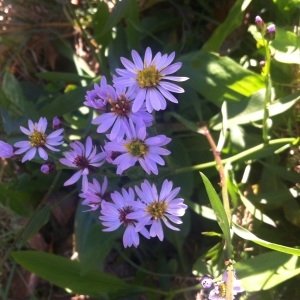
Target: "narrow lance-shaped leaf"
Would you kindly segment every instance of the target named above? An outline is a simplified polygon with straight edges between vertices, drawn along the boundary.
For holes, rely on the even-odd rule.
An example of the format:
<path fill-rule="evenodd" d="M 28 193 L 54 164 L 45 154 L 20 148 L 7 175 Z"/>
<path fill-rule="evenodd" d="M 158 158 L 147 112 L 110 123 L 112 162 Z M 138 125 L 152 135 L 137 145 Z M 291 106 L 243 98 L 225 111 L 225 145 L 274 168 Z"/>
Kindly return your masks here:
<path fill-rule="evenodd" d="M 84 275 L 80 275 L 80 263 L 57 255 L 35 251 L 20 251 L 11 253 L 14 260 L 28 270 L 36 274 L 40 277 L 56 285 L 66 289 L 70 289 L 72 292 L 96 297 L 100 296 L 104 293 L 116 292 L 127 287 L 126 283 L 120 279 L 109 274 L 95 270 L 91 270 Z"/>
<path fill-rule="evenodd" d="M 289 254 L 300 256 L 300 249 L 293 248 L 284 246 L 279 244 L 272 243 L 259 238 L 252 233 L 246 229 L 234 223 L 233 224 L 233 231 L 239 236 L 245 239 L 253 242 L 267 248 L 277 251 Z"/>
<path fill-rule="evenodd" d="M 227 252 L 228 258 L 230 258 L 232 250 L 231 249 L 231 243 L 230 228 L 226 213 L 222 203 L 218 195 L 209 180 L 204 174 L 200 172 L 200 174 L 204 183 L 210 202 L 213 209 L 216 215 L 217 219 L 217 221 L 223 233 L 224 239 L 225 239 L 228 253 Z"/>

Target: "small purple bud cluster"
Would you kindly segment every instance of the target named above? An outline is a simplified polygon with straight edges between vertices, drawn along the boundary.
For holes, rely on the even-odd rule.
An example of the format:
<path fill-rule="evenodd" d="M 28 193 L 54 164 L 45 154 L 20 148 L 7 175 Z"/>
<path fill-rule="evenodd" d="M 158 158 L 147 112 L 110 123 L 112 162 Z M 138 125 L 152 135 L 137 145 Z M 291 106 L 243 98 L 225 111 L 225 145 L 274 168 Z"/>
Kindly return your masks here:
<path fill-rule="evenodd" d="M 162 223 L 173 230 L 180 230 L 170 223 L 181 224 L 181 218 L 187 208 L 182 199 L 177 197 L 180 188 L 173 188 L 173 183 L 166 179 L 163 183 L 159 193 L 155 185 L 146 180 L 139 186 L 110 193 L 105 192 L 108 186 L 108 179 L 104 176 L 102 186 L 97 179 L 90 177 L 106 162 L 115 166 L 117 175 L 121 175 L 128 169 L 138 164 L 148 174 L 159 175 L 158 165 L 164 166 L 165 162 L 162 157 L 171 154 L 165 147 L 172 139 L 161 134 L 150 136 L 148 130 L 154 123 L 153 111 L 166 110 L 167 100 L 175 103 L 179 102 L 172 93 L 184 93 L 183 89 L 170 81 L 181 82 L 187 80 L 187 77 L 169 76 L 181 68 L 181 62 L 172 63 L 175 57 L 174 52 L 169 55 L 158 52 L 153 58 L 152 50 L 147 47 L 143 60 L 135 50 L 131 51 L 133 63 L 122 56 L 121 61 L 126 69 L 116 69 L 117 76 L 113 75 L 113 85 L 108 84 L 107 79 L 103 75 L 99 85 L 95 83 L 94 88 L 86 93 L 84 104 L 97 111 L 98 115 L 92 120 L 92 124 L 97 125 L 97 133 L 106 135 L 105 146 L 97 148 L 93 143 L 92 138 L 88 136 L 84 144 L 79 141 L 74 141 L 69 144 L 69 149 L 59 161 L 63 165 L 76 171 L 63 185 L 68 186 L 81 180 L 82 191 L 79 196 L 83 199 L 82 204 L 89 207 L 88 211 L 100 211 L 99 218 L 105 228 L 103 231 L 112 231 L 123 225 L 125 229 L 123 239 L 124 247 L 139 246 L 139 233 L 148 238 L 157 236 L 161 242 L 164 237 Z M 41 173 L 48 174 L 56 170 L 56 163 L 48 158 L 48 151 L 60 152 L 56 147 L 63 144 L 63 124 L 59 118 L 55 117 L 52 122 L 53 133 L 47 134 L 47 118 L 41 117 L 38 122 L 28 121 L 28 129 L 21 125 L 20 129 L 29 139 L 14 144 L 15 149 L 10 145 L 0 140 L 0 157 L 8 158 L 25 153 L 21 163 L 34 159 L 37 155 L 46 162 L 41 166 Z"/>
<path fill-rule="evenodd" d="M 266 25 L 262 18 L 260 16 L 256 16 L 255 20 L 256 26 L 258 31 L 262 33 L 264 37 L 267 41 L 271 41 L 274 40 L 276 31 L 276 26 L 273 24 L 271 24 L 267 26 Z"/>

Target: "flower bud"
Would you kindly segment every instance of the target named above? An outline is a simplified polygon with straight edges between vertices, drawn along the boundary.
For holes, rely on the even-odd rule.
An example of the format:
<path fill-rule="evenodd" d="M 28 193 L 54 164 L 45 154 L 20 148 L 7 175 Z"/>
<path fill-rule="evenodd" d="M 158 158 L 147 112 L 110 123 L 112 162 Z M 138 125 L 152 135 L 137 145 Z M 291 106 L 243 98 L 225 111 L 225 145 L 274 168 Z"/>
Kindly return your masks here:
<path fill-rule="evenodd" d="M 59 129 L 63 127 L 63 125 L 60 119 L 56 116 L 53 118 L 52 124 L 52 128 L 55 130 Z"/>
<path fill-rule="evenodd" d="M 263 32 L 265 29 L 265 24 L 263 20 L 260 16 L 256 16 L 255 19 L 255 24 L 256 22 L 257 29 L 259 32 Z"/>
<path fill-rule="evenodd" d="M 54 163 L 52 162 L 48 162 L 44 164 L 43 164 L 40 169 L 42 173 L 47 174 L 45 175 L 49 174 L 55 170 L 55 168 L 56 168 Z"/>
<path fill-rule="evenodd" d="M 276 31 L 276 26 L 274 24 L 270 24 L 272 25 L 267 26 L 265 34 L 265 39 L 269 41 L 274 40 Z"/>

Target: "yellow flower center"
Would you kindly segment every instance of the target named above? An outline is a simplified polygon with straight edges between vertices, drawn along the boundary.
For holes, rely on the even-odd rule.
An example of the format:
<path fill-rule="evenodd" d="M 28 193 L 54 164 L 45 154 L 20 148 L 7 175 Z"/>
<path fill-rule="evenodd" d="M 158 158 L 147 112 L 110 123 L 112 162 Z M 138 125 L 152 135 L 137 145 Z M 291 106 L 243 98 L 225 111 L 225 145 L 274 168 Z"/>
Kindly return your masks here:
<path fill-rule="evenodd" d="M 131 104 L 129 100 L 124 95 L 120 94 L 116 102 L 110 99 L 108 99 L 109 104 L 110 102 L 111 108 L 111 112 L 112 112 L 116 115 L 123 117 L 125 117 L 129 115 L 131 111 Z"/>
<path fill-rule="evenodd" d="M 146 211 L 151 215 L 154 220 L 156 220 L 163 217 L 165 213 L 168 206 L 168 204 L 167 202 L 155 201 L 155 202 L 147 206 Z"/>
<path fill-rule="evenodd" d="M 142 70 L 139 70 L 137 74 L 137 81 L 141 89 L 142 88 L 149 87 L 153 87 L 157 85 L 160 82 L 161 76 L 159 72 L 156 68 L 155 65 L 150 65 L 152 66 L 147 67 Z"/>
<path fill-rule="evenodd" d="M 221 297 L 225 297 L 226 295 L 226 284 L 224 283 L 220 283 L 219 285 L 218 283 L 219 291 L 219 296 Z"/>
<path fill-rule="evenodd" d="M 34 147 L 40 147 L 46 144 L 46 139 L 47 135 L 35 130 L 29 137 L 31 146 Z"/>
<path fill-rule="evenodd" d="M 132 141 L 124 145 L 124 146 L 127 150 L 132 156 L 142 157 L 146 154 L 148 153 L 149 149 L 147 145 L 143 142 L 137 139 L 136 140 L 132 140 Z"/>

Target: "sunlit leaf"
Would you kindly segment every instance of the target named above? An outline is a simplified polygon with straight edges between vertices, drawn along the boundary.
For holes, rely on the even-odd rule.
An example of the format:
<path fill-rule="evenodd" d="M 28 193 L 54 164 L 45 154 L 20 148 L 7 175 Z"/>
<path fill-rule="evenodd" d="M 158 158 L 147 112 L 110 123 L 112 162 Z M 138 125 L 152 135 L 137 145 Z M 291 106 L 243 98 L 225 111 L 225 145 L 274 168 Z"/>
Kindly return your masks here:
<path fill-rule="evenodd" d="M 254 94 L 248 99 L 244 99 L 238 102 L 228 102 L 228 126 L 230 127 L 235 125 L 239 125 L 253 123 L 263 119 L 263 113 L 265 90 L 263 89 Z M 270 104 L 268 108 L 270 117 L 278 115 L 284 112 L 292 107 L 300 98 L 300 91 L 295 93 L 278 99 L 274 101 Z M 211 120 L 211 126 L 216 130 L 220 130 L 222 127 L 222 118 L 221 114 L 219 114 Z"/>
<path fill-rule="evenodd" d="M 235 264 L 235 268 L 237 269 L 239 278 L 242 280 L 242 284 L 247 292 L 252 292 L 264 290 L 267 290 L 299 274 L 300 272 L 300 260 L 298 256 L 293 256 L 274 251 L 258 255 L 249 259 L 244 260 Z"/>
<path fill-rule="evenodd" d="M 193 88 L 207 99 L 220 107 L 224 100 L 239 101 L 250 96 L 265 86 L 263 77 L 244 68 L 233 60 L 228 57 L 222 57 L 216 54 L 202 51 L 188 53 L 178 59 L 184 63 L 179 73 L 190 78 L 186 83 L 189 88 Z"/>
<path fill-rule="evenodd" d="M 272 226 L 276 227 L 276 225 L 274 221 L 269 217 L 263 213 L 262 213 L 260 209 L 256 208 L 251 201 L 250 201 L 244 196 L 240 193 L 240 198 L 242 202 L 250 213 L 257 219 L 263 222 Z"/>
<path fill-rule="evenodd" d="M 233 230 L 237 235 L 246 240 L 248 240 L 267 248 L 277 251 L 289 254 L 294 255 L 300 256 L 300 249 L 288 247 L 281 245 L 269 242 L 259 238 L 251 232 L 244 228 L 234 223 L 232 223 L 233 227 L 232 225 Z"/>
<path fill-rule="evenodd" d="M 228 13 L 226 20 L 222 24 L 218 26 L 209 39 L 202 48 L 203 51 L 210 51 L 219 52 L 220 48 L 229 34 L 231 34 L 233 30 L 241 26 L 244 19 L 245 10 L 251 2 L 251 0 L 236 0 Z"/>
<path fill-rule="evenodd" d="M 229 223 L 225 210 L 221 201 L 218 195 L 209 180 L 204 174 L 200 172 L 200 174 L 204 183 L 210 202 L 215 214 L 216 214 L 217 220 L 218 223 L 223 233 L 223 236 L 226 241 L 228 247 L 232 246 L 231 245 L 231 239 Z"/>

